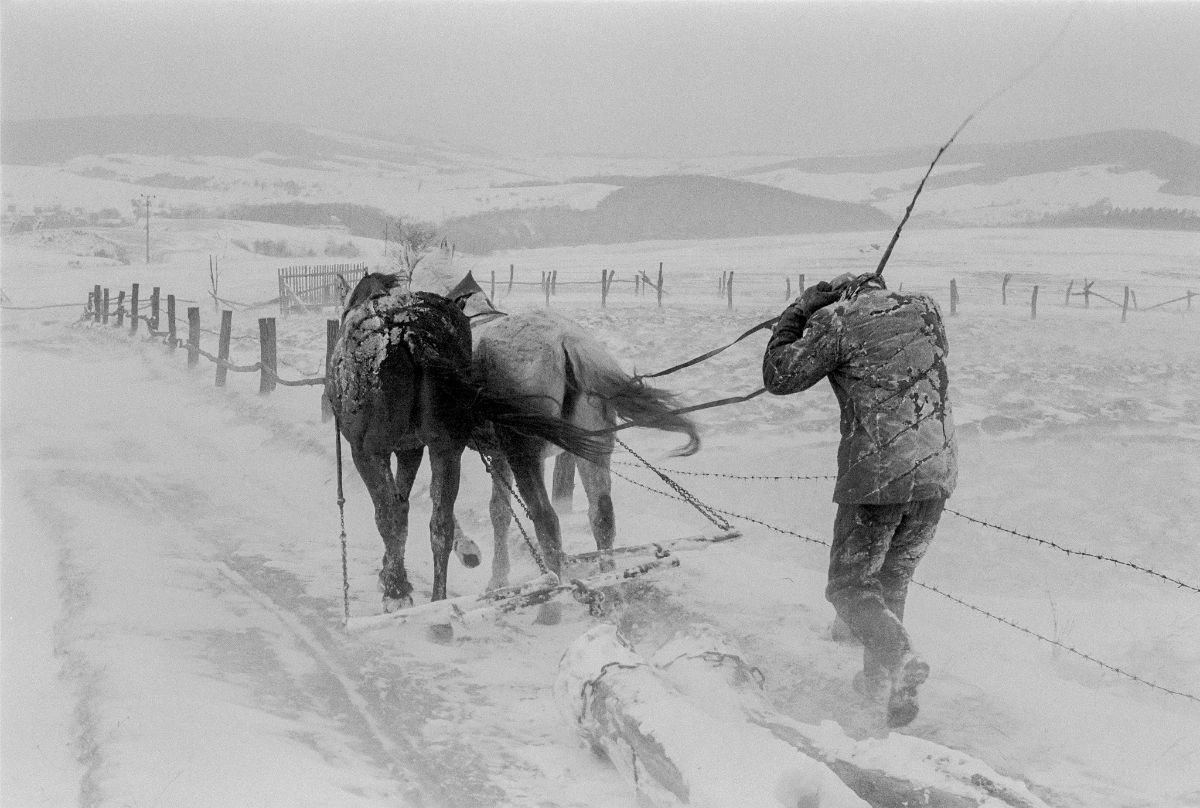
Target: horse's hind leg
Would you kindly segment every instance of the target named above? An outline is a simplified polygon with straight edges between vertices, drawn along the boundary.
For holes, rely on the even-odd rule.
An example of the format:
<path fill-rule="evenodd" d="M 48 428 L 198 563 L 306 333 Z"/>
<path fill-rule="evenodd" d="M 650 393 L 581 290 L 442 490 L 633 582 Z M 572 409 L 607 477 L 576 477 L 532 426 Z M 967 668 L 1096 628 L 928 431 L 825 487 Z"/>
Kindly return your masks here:
<path fill-rule="evenodd" d="M 611 495 L 611 478 L 609 466 L 609 459 L 606 455 L 599 464 L 583 460 L 578 463 L 579 472 L 588 501 L 588 515 L 590 525 L 598 551 L 612 550 L 615 537 L 615 518 Z M 603 571 L 613 568 L 612 556 L 601 556 L 600 567 Z"/>
<path fill-rule="evenodd" d="M 518 490 L 530 512 L 535 528 L 545 570 L 562 576 L 562 553 L 560 524 L 545 487 L 540 453 L 535 452 L 523 452 L 509 455 Z M 543 624 L 557 624 L 561 619 L 561 603 L 550 601 L 541 605 L 536 621 Z"/>
<path fill-rule="evenodd" d="M 416 456 L 409 461 L 413 467 L 412 476 L 398 481 L 391 471 L 390 454 L 379 454 L 352 447 L 354 463 L 372 499 L 377 527 L 385 546 L 379 580 L 383 595 L 385 611 L 412 604 L 411 592 L 412 588 L 405 571 L 404 562 L 409 504 L 408 495 L 423 449 L 408 454 Z M 401 462 L 400 466 L 402 475 L 406 464 Z"/>
<path fill-rule="evenodd" d="M 434 564 L 434 580 L 431 601 L 446 599 L 448 561 L 454 541 L 455 531 L 454 507 L 460 483 L 462 445 L 446 445 L 430 446 L 431 479 L 430 492 L 432 503 L 432 512 L 430 522 L 430 538 Z"/>
<path fill-rule="evenodd" d="M 552 502 L 555 509 L 561 513 L 568 513 L 572 510 L 576 462 L 574 456 L 567 452 L 562 452 L 555 459 L 552 477 Z"/>
<path fill-rule="evenodd" d="M 509 462 L 514 475 L 518 491 L 524 501 L 534 525 L 544 564 L 547 570 L 557 574 L 561 574 L 562 556 L 560 524 L 545 487 L 541 458 L 529 452 L 509 456 Z"/>
<path fill-rule="evenodd" d="M 507 585 L 510 571 L 510 562 L 507 537 L 512 518 L 510 487 L 512 486 L 512 472 L 506 460 L 501 457 L 495 457 L 491 462 L 492 487 L 489 512 L 493 528 L 494 540 L 493 561 L 491 578 L 488 584 L 488 589 L 496 589 Z"/>

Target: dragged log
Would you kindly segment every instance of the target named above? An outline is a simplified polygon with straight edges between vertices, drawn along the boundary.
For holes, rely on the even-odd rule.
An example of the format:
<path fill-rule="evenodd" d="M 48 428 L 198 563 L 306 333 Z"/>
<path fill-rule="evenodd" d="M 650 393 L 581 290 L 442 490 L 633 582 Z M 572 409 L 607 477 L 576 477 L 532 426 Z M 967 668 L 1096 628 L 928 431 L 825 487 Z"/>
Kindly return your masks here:
<path fill-rule="evenodd" d="M 831 720 L 813 727 L 775 711 L 763 694 L 764 675 L 746 662 L 744 655 L 732 640 L 709 626 L 693 626 L 682 631 L 660 648 L 650 659 L 681 692 L 715 718 L 728 720 L 740 716 L 806 755 L 827 764 L 859 797 L 877 808 L 897 806 L 928 806 L 932 808 L 1048 808 L 1024 783 L 999 774 L 983 762 L 961 752 L 922 739 L 893 732 L 886 737 L 855 741 Z"/>
<path fill-rule="evenodd" d="M 606 756 L 636 791 L 639 805 L 673 808 L 682 805 L 710 808 L 844 808 L 867 806 L 824 765 L 805 756 L 763 728 L 743 720 L 717 719 L 689 701 L 619 635 L 613 625 L 598 625 L 576 640 L 563 655 L 554 687 L 555 701 L 564 716 L 596 751 Z"/>

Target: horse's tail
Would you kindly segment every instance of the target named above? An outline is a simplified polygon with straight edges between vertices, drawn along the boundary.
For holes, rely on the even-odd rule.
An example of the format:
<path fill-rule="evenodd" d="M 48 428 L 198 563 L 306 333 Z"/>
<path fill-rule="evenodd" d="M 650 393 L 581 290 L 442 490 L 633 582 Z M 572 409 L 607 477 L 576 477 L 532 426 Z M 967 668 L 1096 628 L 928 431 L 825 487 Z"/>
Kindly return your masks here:
<path fill-rule="evenodd" d="M 539 396 L 519 395 L 507 395 L 491 392 L 468 371 L 462 368 L 427 362 L 422 367 L 435 377 L 445 393 L 460 407 L 464 416 L 478 426 L 484 421 L 516 432 L 551 443 L 570 453 L 597 463 L 611 451 L 606 441 L 561 418 L 539 412 L 532 402 Z"/>
<path fill-rule="evenodd" d="M 643 427 L 678 433 L 687 436 L 687 443 L 672 453 L 677 456 L 687 456 L 695 453 L 700 449 L 701 439 L 696 425 L 689 417 L 674 412 L 680 406 L 672 393 L 649 385 L 628 375 L 609 356 L 600 356 L 596 350 L 586 351 L 577 345 L 566 344 L 567 360 L 580 388 L 580 392 L 598 397 L 620 418 Z"/>

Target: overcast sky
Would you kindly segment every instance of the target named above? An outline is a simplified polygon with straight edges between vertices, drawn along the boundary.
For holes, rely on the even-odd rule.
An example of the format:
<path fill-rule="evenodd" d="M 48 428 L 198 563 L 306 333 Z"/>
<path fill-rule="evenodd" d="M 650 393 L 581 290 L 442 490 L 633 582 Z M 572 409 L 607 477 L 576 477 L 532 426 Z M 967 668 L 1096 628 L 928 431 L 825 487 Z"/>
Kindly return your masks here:
<path fill-rule="evenodd" d="M 1012 141 L 1120 128 L 1159 129 L 1200 144 L 1200 2 L 1050 3 L 931 2 L 921 3 L 542 3 L 168 2 L 71 3 L 3 0 L 0 28 L 0 103 L 6 119 L 125 113 L 173 113 L 238 117 L 442 139 L 510 152 L 594 152 L 677 156 L 741 151 L 821 154 L 943 142 L 968 113 L 1037 62 L 1075 8 L 1067 33 L 1034 72 L 981 114 L 962 136 L 962 141 Z"/>

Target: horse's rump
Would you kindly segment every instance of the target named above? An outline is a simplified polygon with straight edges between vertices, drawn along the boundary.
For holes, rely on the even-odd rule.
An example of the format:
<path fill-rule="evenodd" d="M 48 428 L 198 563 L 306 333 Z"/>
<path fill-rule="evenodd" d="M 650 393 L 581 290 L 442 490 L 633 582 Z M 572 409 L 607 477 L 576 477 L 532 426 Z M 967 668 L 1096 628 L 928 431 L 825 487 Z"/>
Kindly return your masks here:
<path fill-rule="evenodd" d="M 698 449 L 700 440 L 694 424 L 686 417 L 672 413 L 677 405 L 671 393 L 645 384 L 626 373 L 598 340 L 565 318 L 547 312 L 530 312 L 500 319 L 476 330 L 475 366 L 486 378 L 489 386 L 509 393 L 535 396 L 539 410 L 565 418 L 583 429 L 595 431 L 611 427 L 618 418 L 651 428 L 681 433 L 689 439 L 679 454 L 692 454 Z"/>

